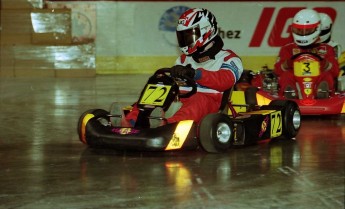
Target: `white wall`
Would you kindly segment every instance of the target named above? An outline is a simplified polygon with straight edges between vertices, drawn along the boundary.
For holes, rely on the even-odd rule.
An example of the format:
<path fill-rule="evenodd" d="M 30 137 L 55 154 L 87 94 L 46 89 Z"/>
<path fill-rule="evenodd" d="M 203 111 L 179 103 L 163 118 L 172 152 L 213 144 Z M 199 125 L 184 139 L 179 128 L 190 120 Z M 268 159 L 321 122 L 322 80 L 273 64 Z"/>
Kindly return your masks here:
<path fill-rule="evenodd" d="M 267 2 L 239 1 L 228 2 L 224 1 L 205 2 L 183 1 L 178 2 L 166 1 L 90 1 L 74 2 L 60 1 L 56 3 L 52 2 L 50 6 L 65 5 L 72 9 L 72 13 L 78 13 L 89 19 L 74 20 L 71 24 L 79 24 L 74 33 L 83 36 L 82 31 L 91 31 L 91 37 L 96 43 L 96 69 L 98 73 L 150 73 L 158 67 L 164 67 L 171 66 L 180 52 L 176 44 L 175 28 L 178 18 L 186 8 L 203 7 L 214 13 L 218 20 L 218 24 L 222 31 L 225 47 L 233 50 L 243 59 L 245 68 L 255 70 L 259 69 L 264 65 L 273 66 L 280 47 L 286 43 L 292 41 L 291 34 L 288 30 L 295 13 L 303 8 L 313 8 L 326 11 L 336 18 L 334 24 L 333 39 L 339 42 L 345 47 L 344 31 L 345 21 L 345 2 L 335 1 L 273 1 Z M 83 30 L 80 25 L 92 28 Z M 83 35 L 88 38 L 88 34 Z M 229 36 L 223 35 L 229 33 Z"/>
<path fill-rule="evenodd" d="M 336 18 L 333 35 L 334 39 L 345 46 L 344 32 L 345 20 L 345 2 L 324 2 L 320 1 L 310 2 L 281 2 L 276 2 L 214 2 L 210 3 L 204 2 L 199 3 L 195 2 L 101 2 L 97 3 L 97 55 L 133 56 L 173 56 L 178 54 L 175 43 L 176 38 L 174 32 L 159 30 L 159 23 L 162 16 L 171 8 L 180 6 L 193 7 L 203 7 L 208 9 L 214 13 L 218 20 L 219 25 L 223 31 L 239 31 L 240 38 L 224 38 L 225 46 L 233 49 L 238 53 L 245 56 L 258 55 L 265 55 L 272 56 L 278 53 L 279 46 L 268 46 L 268 38 L 273 26 L 276 22 L 280 25 L 285 25 L 286 30 L 290 23 L 282 20 L 276 20 L 278 13 L 284 8 L 290 8 L 293 13 L 293 8 L 306 7 L 312 8 L 321 7 L 327 7 L 336 12 Z M 250 47 L 249 44 L 252 39 L 263 9 L 270 7 L 274 8 L 267 30 L 263 32 L 265 35 L 261 45 L 258 47 Z M 178 10 L 177 12 L 168 14 L 167 17 L 173 17 L 178 18 Z M 281 34 L 276 34 L 284 37 L 289 37 L 290 33 L 284 32 Z"/>

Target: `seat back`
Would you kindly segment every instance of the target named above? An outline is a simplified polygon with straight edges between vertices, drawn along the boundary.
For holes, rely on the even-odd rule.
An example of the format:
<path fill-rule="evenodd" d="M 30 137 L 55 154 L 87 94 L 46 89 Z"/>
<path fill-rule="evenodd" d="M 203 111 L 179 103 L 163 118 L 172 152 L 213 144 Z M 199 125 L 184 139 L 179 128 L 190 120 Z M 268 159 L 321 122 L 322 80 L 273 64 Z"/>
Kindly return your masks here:
<path fill-rule="evenodd" d="M 223 113 L 228 115 L 232 115 L 232 112 L 229 107 L 229 103 L 230 101 L 233 107 L 236 112 L 246 112 L 247 110 L 246 102 L 245 97 L 245 93 L 244 91 L 234 90 L 234 87 L 231 88 L 223 92 L 222 102 L 221 103 L 219 110 L 220 113 Z"/>
<path fill-rule="evenodd" d="M 237 91 L 233 91 L 231 95 L 230 100 L 233 106 L 233 107 L 237 113 L 242 112 L 247 112 L 247 105 L 245 97 L 245 91 L 235 90 Z M 229 115 L 231 114 L 231 111 L 228 111 Z"/>

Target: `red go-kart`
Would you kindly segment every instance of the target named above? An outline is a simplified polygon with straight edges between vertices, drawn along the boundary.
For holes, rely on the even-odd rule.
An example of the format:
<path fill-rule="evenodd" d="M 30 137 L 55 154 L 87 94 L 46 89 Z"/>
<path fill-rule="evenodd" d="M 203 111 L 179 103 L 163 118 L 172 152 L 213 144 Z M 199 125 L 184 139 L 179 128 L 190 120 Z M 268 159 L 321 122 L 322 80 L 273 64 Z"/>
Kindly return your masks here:
<path fill-rule="evenodd" d="M 268 104 L 271 101 L 277 99 L 294 100 L 298 105 L 302 115 L 332 115 L 345 113 L 345 76 L 341 74 L 335 82 L 335 89 L 331 88 L 324 80 L 331 73 L 326 71 L 321 70 L 320 65 L 322 58 L 315 54 L 309 53 L 301 53 L 295 55 L 293 58 L 293 71 L 285 73 L 284 77 L 279 78 L 274 72 L 266 67 L 257 73 L 248 70 L 244 72 L 237 86 L 238 88 L 245 89 L 253 94 L 256 94 L 257 104 L 262 105 Z"/>

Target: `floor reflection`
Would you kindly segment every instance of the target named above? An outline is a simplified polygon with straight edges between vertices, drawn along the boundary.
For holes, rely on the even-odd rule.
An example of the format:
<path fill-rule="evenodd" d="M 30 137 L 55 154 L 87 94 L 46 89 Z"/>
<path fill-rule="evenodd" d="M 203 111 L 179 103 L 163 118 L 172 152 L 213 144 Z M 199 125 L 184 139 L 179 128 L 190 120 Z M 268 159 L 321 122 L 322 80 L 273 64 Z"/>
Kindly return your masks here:
<path fill-rule="evenodd" d="M 124 192 L 131 192 L 141 190 L 139 189 L 148 184 L 158 187 L 170 186 L 178 196 L 176 200 L 186 198 L 192 189 L 200 184 L 225 185 L 231 185 L 234 181 L 249 178 L 254 172 L 259 176 L 277 172 L 277 169 L 288 168 L 298 170 L 300 165 L 300 154 L 298 144 L 294 141 L 286 140 L 268 142 L 253 146 L 231 149 L 229 152 L 221 154 L 210 154 L 201 150 L 185 152 L 157 153 L 120 152 L 109 150 L 86 149 L 81 156 L 80 160 L 81 172 L 81 178 L 85 184 L 91 184 L 98 179 L 101 171 L 107 169 L 107 175 L 118 180 L 120 188 Z"/>
<path fill-rule="evenodd" d="M 88 148 L 79 141 L 76 129 L 78 118 L 85 110 L 93 108 L 108 108 L 113 101 L 128 103 L 133 102 L 146 79 L 142 76 L 136 75 L 130 76 L 118 75 L 93 78 L 66 78 L 56 79 L 20 78 L 16 79 L 6 78 L 0 79 L 0 170 L 0 198 L 1 206 L 8 208 L 52 208 L 101 208 L 225 208 L 275 208 L 324 209 L 343 208 L 345 192 L 344 180 L 345 170 L 345 116 L 327 116 L 303 117 L 301 130 L 295 140 L 268 140 L 251 146 L 232 148 L 227 153 L 217 154 L 210 154 L 200 150 L 184 152 L 153 153 L 137 152 L 117 152 L 113 150 L 97 150 Z M 128 87 L 128 81 L 136 81 Z"/>

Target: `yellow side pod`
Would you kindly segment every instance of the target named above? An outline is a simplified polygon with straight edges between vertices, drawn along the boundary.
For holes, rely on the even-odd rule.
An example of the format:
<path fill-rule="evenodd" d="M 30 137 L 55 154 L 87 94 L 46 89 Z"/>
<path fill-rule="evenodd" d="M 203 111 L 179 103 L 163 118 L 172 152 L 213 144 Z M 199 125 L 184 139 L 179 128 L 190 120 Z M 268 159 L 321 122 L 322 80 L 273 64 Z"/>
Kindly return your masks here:
<path fill-rule="evenodd" d="M 180 149 L 185 141 L 190 131 L 193 124 L 193 120 L 185 120 L 179 122 L 173 135 L 169 142 L 169 143 L 165 149 L 166 150 Z"/>
<path fill-rule="evenodd" d="M 265 97 L 257 93 L 256 96 L 257 100 L 257 104 L 260 106 L 264 105 L 268 105 L 272 100 Z"/>

